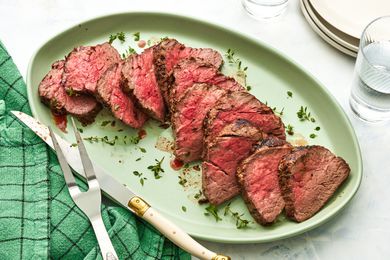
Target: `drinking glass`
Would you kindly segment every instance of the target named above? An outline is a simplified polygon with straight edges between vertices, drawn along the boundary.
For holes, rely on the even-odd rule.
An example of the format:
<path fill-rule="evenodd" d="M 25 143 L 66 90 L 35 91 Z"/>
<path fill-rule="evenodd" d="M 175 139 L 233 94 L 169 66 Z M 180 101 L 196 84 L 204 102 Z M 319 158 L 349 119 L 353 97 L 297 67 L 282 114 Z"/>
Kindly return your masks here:
<path fill-rule="evenodd" d="M 376 122 L 390 119 L 390 16 L 384 16 L 376 19 L 366 26 L 361 36 L 359 50 L 355 66 L 354 77 L 351 90 L 350 105 L 353 112 L 362 119 L 371 122 Z"/>
<path fill-rule="evenodd" d="M 242 0 L 242 4 L 246 11 L 254 18 L 260 20 L 272 18 L 281 15 L 286 9 L 288 2 L 288 0 Z"/>

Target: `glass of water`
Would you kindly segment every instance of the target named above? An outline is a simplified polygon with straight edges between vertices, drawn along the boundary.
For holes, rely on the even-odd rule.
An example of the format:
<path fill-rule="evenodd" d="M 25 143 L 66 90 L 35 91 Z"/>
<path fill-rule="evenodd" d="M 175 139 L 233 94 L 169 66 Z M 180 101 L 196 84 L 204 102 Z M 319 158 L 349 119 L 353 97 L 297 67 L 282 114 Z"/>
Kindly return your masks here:
<path fill-rule="evenodd" d="M 256 19 L 261 20 L 272 18 L 281 15 L 286 9 L 288 4 L 288 0 L 242 0 L 242 4 L 245 9 L 252 17 Z"/>
<path fill-rule="evenodd" d="M 350 99 L 350 104 L 352 111 L 362 119 L 367 121 L 374 122 L 386 120 L 390 119 L 390 16 L 384 16 L 373 21 L 364 29 L 360 42 L 359 51 L 355 66 L 355 70 Z"/>

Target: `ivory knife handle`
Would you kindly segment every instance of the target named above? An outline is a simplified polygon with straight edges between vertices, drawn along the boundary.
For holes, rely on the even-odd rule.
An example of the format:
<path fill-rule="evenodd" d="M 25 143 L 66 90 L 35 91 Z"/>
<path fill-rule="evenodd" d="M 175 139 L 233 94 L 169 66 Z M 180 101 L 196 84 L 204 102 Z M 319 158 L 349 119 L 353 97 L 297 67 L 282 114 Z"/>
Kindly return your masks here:
<path fill-rule="evenodd" d="M 164 217 L 149 205 L 142 199 L 138 197 L 134 197 L 129 201 L 128 205 L 136 214 L 151 224 L 157 229 L 171 241 L 179 247 L 186 251 L 192 255 L 201 259 L 208 260 L 230 260 L 232 259 L 228 256 L 221 255 L 211 251 L 204 247 L 182 230 L 170 221 Z"/>

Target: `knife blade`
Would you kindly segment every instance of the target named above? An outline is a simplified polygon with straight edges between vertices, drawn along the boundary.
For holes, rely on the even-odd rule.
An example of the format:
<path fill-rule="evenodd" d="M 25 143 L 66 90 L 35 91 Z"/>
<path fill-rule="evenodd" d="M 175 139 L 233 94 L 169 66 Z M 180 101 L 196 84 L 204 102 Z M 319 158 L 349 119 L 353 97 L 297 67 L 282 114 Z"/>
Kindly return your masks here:
<path fill-rule="evenodd" d="M 145 201 L 134 193 L 127 187 L 121 184 L 112 177 L 102 168 L 93 162 L 94 169 L 101 188 L 105 195 L 125 208 L 136 214 L 151 224 L 175 244 L 191 254 L 201 259 L 216 260 L 229 260 L 230 257 L 218 254 L 207 249 L 201 245 L 181 229 L 160 214 Z M 11 113 L 32 130 L 48 145 L 54 150 L 54 146 L 50 134 L 49 128 L 36 119 L 20 111 L 11 111 Z M 84 178 L 85 176 L 81 160 L 77 148 L 73 146 L 68 142 L 58 135 L 54 133 L 57 140 L 63 151 L 65 158 L 72 169 Z"/>

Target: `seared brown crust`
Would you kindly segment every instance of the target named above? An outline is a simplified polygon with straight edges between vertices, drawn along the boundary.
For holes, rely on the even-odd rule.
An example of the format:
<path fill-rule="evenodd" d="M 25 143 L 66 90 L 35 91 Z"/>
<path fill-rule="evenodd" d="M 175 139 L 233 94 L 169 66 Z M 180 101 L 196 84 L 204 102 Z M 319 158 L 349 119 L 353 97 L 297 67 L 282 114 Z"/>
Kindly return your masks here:
<path fill-rule="evenodd" d="M 103 107 L 99 102 L 95 108 L 96 109 L 91 110 L 89 113 L 78 116 L 78 115 L 75 116 L 81 123 L 84 126 L 91 124 L 94 122 L 97 115 L 102 109 Z"/>
<path fill-rule="evenodd" d="M 301 222 L 311 217 L 319 211 L 332 196 L 336 190 L 347 178 L 350 172 L 349 166 L 343 158 L 334 156 L 327 148 L 316 145 L 311 146 L 305 146 L 294 148 L 291 153 L 283 157 L 279 165 L 279 182 L 283 197 L 286 204 L 285 209 L 288 217 L 298 222 Z M 322 183 L 317 183 L 318 187 L 311 187 L 311 189 L 316 190 L 320 188 L 324 189 L 325 192 L 320 193 L 315 202 L 305 206 L 305 212 L 301 212 L 297 207 L 293 188 L 293 183 L 297 177 L 294 178 L 294 168 L 298 165 L 303 165 L 305 171 L 300 171 L 301 176 L 307 172 L 306 167 L 317 167 L 316 174 L 325 174 L 328 178 Z M 312 156 L 323 156 L 324 163 L 317 165 L 307 165 Z M 331 169 L 336 165 L 336 169 Z"/>
<path fill-rule="evenodd" d="M 163 95 L 165 102 L 168 103 L 168 98 L 169 88 L 172 84 L 173 80 L 170 73 L 167 72 L 166 65 L 166 57 L 167 53 L 172 49 L 174 45 L 180 45 L 179 49 L 183 49 L 186 47 L 181 44 L 174 39 L 167 39 L 160 42 L 160 43 L 153 47 L 154 51 L 154 55 L 155 73 L 157 81 Z"/>
<path fill-rule="evenodd" d="M 263 216 L 257 209 L 253 201 L 249 197 L 246 187 L 245 178 L 247 174 L 247 168 L 250 163 L 258 159 L 259 157 L 266 156 L 275 152 L 279 152 L 281 148 L 287 152 L 291 150 L 292 148 L 291 144 L 283 140 L 276 138 L 264 138 L 256 147 L 254 153 L 247 158 L 242 161 L 237 169 L 237 178 L 241 188 L 241 194 L 247 206 L 249 211 L 254 219 L 261 225 L 270 225 L 275 221 L 270 221 Z M 279 213 L 281 212 L 282 208 L 281 206 Z"/>
<path fill-rule="evenodd" d="M 94 122 L 96 116 L 102 108 L 101 104 L 95 101 L 92 97 L 84 95 L 75 95 L 71 97 L 67 95 L 61 80 L 65 62 L 61 60 L 53 63 L 51 69 L 41 82 L 38 89 L 39 95 L 42 102 L 48 106 L 54 115 L 64 115 L 69 114 L 75 117 L 85 126 Z"/>
<path fill-rule="evenodd" d="M 268 132 L 261 129 L 263 133 L 263 137 L 270 134 L 275 136 L 281 139 L 285 139 L 284 125 L 280 118 L 273 114 L 273 110 L 255 98 L 256 97 L 246 92 L 236 92 L 228 91 L 225 95 L 221 97 L 214 107 L 208 112 L 203 124 L 204 132 L 204 142 L 205 146 L 206 146 L 213 141 L 218 133 L 215 129 L 214 123 L 217 118 L 221 112 L 228 112 L 233 111 L 236 107 L 236 103 L 231 103 L 235 100 L 241 100 L 241 103 L 248 105 L 250 108 L 246 110 L 252 113 L 254 113 L 270 115 L 277 123 L 274 129 Z M 240 114 L 238 114 L 236 120 L 240 118 Z M 254 125 L 254 121 L 250 123 Z"/>

